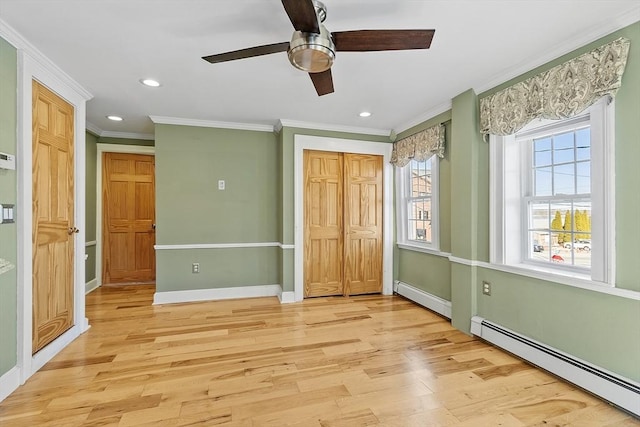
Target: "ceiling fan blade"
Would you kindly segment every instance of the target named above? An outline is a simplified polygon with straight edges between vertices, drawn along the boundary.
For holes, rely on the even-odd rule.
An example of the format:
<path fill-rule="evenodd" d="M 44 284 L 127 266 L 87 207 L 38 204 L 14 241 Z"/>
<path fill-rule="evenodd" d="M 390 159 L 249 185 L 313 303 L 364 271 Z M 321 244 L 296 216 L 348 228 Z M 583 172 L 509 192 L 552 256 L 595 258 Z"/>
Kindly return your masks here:
<path fill-rule="evenodd" d="M 354 31 L 333 32 L 332 37 L 337 51 L 378 51 L 397 50 L 420 49 L 428 49 L 434 36 L 435 30 L 360 30 Z"/>
<path fill-rule="evenodd" d="M 318 73 L 309 73 L 310 76 L 319 97 L 334 92 L 333 82 L 332 77 L 331 69 L 326 70 L 326 71 Z"/>
<path fill-rule="evenodd" d="M 289 48 L 289 42 L 282 42 L 273 44 L 258 46 L 234 51 L 202 57 L 205 60 L 211 63 L 215 63 L 224 62 L 246 58 L 265 55 L 275 53 L 287 51 Z"/>
<path fill-rule="evenodd" d="M 312 33 L 320 33 L 316 11 L 312 0 L 282 0 L 282 3 L 289 18 L 295 30 Z"/>

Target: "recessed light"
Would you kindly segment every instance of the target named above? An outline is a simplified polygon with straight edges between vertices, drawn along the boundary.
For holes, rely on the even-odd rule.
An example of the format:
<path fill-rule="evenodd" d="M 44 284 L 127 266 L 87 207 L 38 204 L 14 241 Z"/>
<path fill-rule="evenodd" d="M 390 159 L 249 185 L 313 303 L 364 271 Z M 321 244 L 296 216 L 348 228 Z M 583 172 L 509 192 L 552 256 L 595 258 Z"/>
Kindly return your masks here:
<path fill-rule="evenodd" d="M 152 79 L 141 79 L 140 82 L 144 85 L 151 87 L 159 87 L 160 85 L 161 84 L 157 81 Z"/>
<path fill-rule="evenodd" d="M 371 113 L 367 111 L 362 111 L 364 112 L 359 113 L 359 116 L 364 118 L 372 116 L 371 115 Z"/>
<path fill-rule="evenodd" d="M 114 121 L 123 121 L 123 118 L 119 116 L 114 115 L 111 115 L 107 116 L 108 119 Z"/>

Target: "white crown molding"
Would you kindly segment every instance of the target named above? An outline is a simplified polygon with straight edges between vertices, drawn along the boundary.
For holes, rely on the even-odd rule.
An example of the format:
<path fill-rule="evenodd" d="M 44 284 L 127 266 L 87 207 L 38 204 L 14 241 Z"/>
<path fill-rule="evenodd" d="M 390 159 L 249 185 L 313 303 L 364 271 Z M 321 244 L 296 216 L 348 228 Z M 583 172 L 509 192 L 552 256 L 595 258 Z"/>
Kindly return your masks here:
<path fill-rule="evenodd" d="M 92 99 L 93 95 L 84 88 L 60 68 L 41 52 L 32 44 L 8 24 L 0 18 L 0 36 L 17 49 L 22 51 L 51 73 L 54 77 L 77 93 L 81 97 L 86 101 Z"/>
<path fill-rule="evenodd" d="M 434 107 L 417 117 L 398 126 L 395 130 L 396 134 L 399 134 L 434 117 L 447 111 L 451 110 L 452 106 L 452 101 L 450 100 Z"/>
<path fill-rule="evenodd" d="M 360 134 L 389 137 L 391 134 L 392 130 L 385 130 L 361 127 L 355 127 L 307 122 L 284 119 L 280 119 L 274 130 L 278 132 L 284 127 L 289 127 L 329 131 Z"/>
<path fill-rule="evenodd" d="M 134 133 L 122 132 L 108 131 L 104 131 L 98 136 L 103 137 L 117 138 L 126 139 L 151 140 L 155 140 L 155 135 L 153 134 Z"/>
<path fill-rule="evenodd" d="M 96 136 L 100 137 L 104 131 L 100 128 L 94 124 L 88 121 L 86 121 L 85 126 L 86 130 Z"/>
<path fill-rule="evenodd" d="M 155 116 L 153 115 L 148 117 L 156 124 L 163 124 L 215 128 L 267 132 L 274 132 L 274 127 L 270 125 L 264 125 L 244 123 L 228 122 L 203 120 L 161 116 Z"/>
<path fill-rule="evenodd" d="M 543 56 L 536 56 L 534 60 L 520 63 L 494 76 L 488 80 L 475 86 L 474 89 L 477 94 L 482 93 L 547 63 L 597 40 L 640 20 L 640 2 L 630 10 L 623 13 L 601 25 L 593 27 L 593 31 L 587 32 L 573 38 L 561 41 L 552 47 Z"/>
<path fill-rule="evenodd" d="M 105 137 L 127 139 L 150 140 L 155 140 L 155 134 L 133 133 L 123 132 L 107 131 L 103 130 L 96 125 L 92 123 L 87 121 L 85 126 L 86 130 L 96 136 L 101 137 Z"/>

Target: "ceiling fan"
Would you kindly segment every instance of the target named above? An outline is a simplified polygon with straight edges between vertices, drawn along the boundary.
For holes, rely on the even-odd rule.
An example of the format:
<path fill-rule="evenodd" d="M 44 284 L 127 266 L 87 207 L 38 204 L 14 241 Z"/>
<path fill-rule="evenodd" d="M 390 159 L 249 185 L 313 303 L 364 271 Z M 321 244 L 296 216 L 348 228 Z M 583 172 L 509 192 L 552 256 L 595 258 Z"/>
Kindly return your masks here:
<path fill-rule="evenodd" d="M 330 32 L 322 24 L 326 17 L 326 6 L 318 0 L 282 0 L 284 8 L 295 30 L 290 41 L 259 46 L 202 57 L 211 64 L 287 51 L 290 64 L 303 71 L 308 72 L 319 96 L 334 92 L 331 68 L 337 51 L 349 51 L 353 52 L 422 49 L 429 49 L 435 30 L 366 30 Z"/>

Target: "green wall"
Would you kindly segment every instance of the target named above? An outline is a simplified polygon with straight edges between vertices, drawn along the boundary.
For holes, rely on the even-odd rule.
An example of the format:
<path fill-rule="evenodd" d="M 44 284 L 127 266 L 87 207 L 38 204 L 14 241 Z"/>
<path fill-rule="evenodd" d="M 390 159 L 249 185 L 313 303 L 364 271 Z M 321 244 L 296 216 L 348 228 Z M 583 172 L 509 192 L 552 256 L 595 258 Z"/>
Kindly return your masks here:
<path fill-rule="evenodd" d="M 489 170 L 488 145 L 482 141 L 478 132 L 478 107 L 479 99 L 622 36 L 631 40 L 631 49 L 622 86 L 616 98 L 615 130 L 616 160 L 616 287 L 640 292 L 640 269 L 639 256 L 640 228 L 637 223 L 640 216 L 640 169 L 637 165 L 640 155 L 640 22 L 627 27 L 477 96 L 471 90 L 453 98 L 451 117 L 451 139 L 447 141 L 447 167 L 440 170 L 440 179 L 450 179 L 450 246 L 454 262 L 444 262 L 442 257 L 399 250 L 399 280 L 446 299 L 448 293 L 439 282 L 451 278 L 449 297 L 452 303 L 452 324 L 463 331 L 469 331 L 471 316 L 478 315 L 573 355 L 639 382 L 640 380 L 640 301 L 487 268 L 489 253 Z M 492 296 L 482 295 L 480 284 L 484 279 L 492 284 Z M 446 239 L 441 248 L 445 252 Z M 479 261 L 477 265 L 468 261 Z"/>
<path fill-rule="evenodd" d="M 634 380 L 640 382 L 640 301 L 514 275 L 480 267 L 477 281 L 486 280 L 492 283 L 492 296 L 483 296 L 478 285 L 476 289 L 478 300 L 477 312 L 481 316 Z M 640 234 L 638 223 L 640 216 L 640 171 L 638 164 L 640 153 L 640 26 L 639 22 L 577 50 L 571 54 L 545 65 L 544 70 L 621 36 L 631 39 L 631 50 L 621 88 L 616 99 L 616 156 L 616 287 L 640 292 L 640 265 L 638 261 Z"/>
<path fill-rule="evenodd" d="M 156 124 L 156 211 L 157 227 L 156 244 L 171 245 L 279 242 L 278 207 L 279 194 L 278 187 L 278 137 L 275 133 Z M 157 250 L 157 288 L 159 292 L 194 289 L 277 284 L 279 279 L 278 265 L 279 255 L 276 247 L 225 249 Z M 191 274 L 192 262 L 200 262 L 201 273 Z M 218 190 L 218 180 L 226 180 L 226 190 Z"/>
<path fill-rule="evenodd" d="M 86 131 L 85 142 L 86 146 L 85 157 L 85 222 L 86 231 L 85 238 L 86 242 L 96 242 L 96 175 L 97 145 L 98 137 Z M 96 278 L 96 246 L 93 244 L 85 247 L 85 252 L 87 256 L 85 267 L 85 284 Z"/>
<path fill-rule="evenodd" d="M 10 154 L 16 155 L 17 125 L 17 53 L 15 48 L 7 43 L 4 39 L 0 38 L 0 151 Z M 0 377 L 16 365 L 17 361 L 17 288 L 16 267 L 0 275 Z M 17 262 L 17 229 L 15 224 L 0 224 L 0 258 L 7 260 L 15 266 Z M 0 204 L 16 204 L 16 197 L 17 182 L 16 171 L 0 169 Z M 19 220 L 21 206 L 17 206 L 14 215 Z"/>

